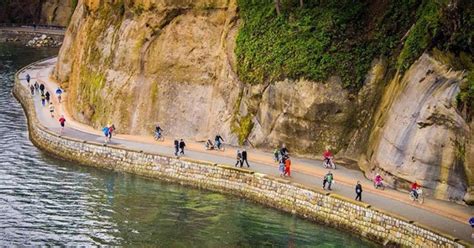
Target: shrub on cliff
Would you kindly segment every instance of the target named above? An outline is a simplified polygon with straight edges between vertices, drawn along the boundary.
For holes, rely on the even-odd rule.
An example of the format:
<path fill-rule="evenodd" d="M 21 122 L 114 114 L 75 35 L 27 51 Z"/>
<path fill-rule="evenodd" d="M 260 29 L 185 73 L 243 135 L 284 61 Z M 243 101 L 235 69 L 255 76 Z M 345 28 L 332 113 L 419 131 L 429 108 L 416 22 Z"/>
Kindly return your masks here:
<path fill-rule="evenodd" d="M 356 90 L 362 86 L 364 78 L 374 58 L 381 56 L 388 57 L 393 68 L 404 71 L 425 51 L 435 46 L 457 43 L 461 44 L 469 39 L 458 33 L 456 42 L 450 41 L 442 36 L 453 37 L 455 30 L 442 30 L 451 22 L 464 18 L 464 5 L 472 5 L 465 1 L 430 0 L 366 1 L 343 0 L 337 1 L 306 1 L 302 8 L 298 0 L 280 0 L 281 15 L 277 15 L 274 0 L 238 0 L 241 18 L 243 22 L 237 40 L 236 54 L 238 61 L 238 75 L 245 82 L 254 84 L 271 82 L 285 78 L 296 79 L 301 77 L 316 81 L 323 81 L 334 75 L 341 77 L 345 87 Z M 453 12 L 454 16 L 448 15 Z"/>

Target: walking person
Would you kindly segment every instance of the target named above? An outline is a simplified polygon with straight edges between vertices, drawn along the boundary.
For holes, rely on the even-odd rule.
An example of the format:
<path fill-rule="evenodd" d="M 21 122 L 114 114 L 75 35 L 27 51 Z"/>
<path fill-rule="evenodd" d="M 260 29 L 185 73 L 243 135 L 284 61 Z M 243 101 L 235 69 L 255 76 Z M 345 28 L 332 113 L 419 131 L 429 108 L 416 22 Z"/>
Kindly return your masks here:
<path fill-rule="evenodd" d="M 473 230 L 471 236 L 474 240 L 474 216 L 470 218 L 469 221 L 470 226 L 471 224 L 471 229 Z"/>
<path fill-rule="evenodd" d="M 362 184 L 361 186 L 360 181 L 357 181 L 356 187 L 355 188 L 356 196 L 355 200 L 361 201 L 362 193 L 363 189 L 362 191 Z"/>
<path fill-rule="evenodd" d="M 235 167 L 237 167 L 240 163 L 240 167 L 242 167 L 243 163 L 242 162 L 242 154 L 239 149 L 238 151 L 237 149 L 236 160 Z"/>
<path fill-rule="evenodd" d="M 61 115 L 60 119 L 59 117 L 59 122 L 61 127 L 60 132 L 60 134 L 61 136 L 64 130 L 66 120 L 64 116 L 65 115 Z"/>
<path fill-rule="evenodd" d="M 287 157 L 285 161 L 284 177 L 285 176 L 291 177 L 290 166 L 291 168 L 291 161 L 289 157 Z"/>
<path fill-rule="evenodd" d="M 47 91 L 46 90 L 45 97 L 46 103 L 50 104 L 50 93 Z"/>
<path fill-rule="evenodd" d="M 179 146 L 180 150 L 180 154 L 183 155 L 184 155 L 184 149 L 186 145 L 183 139 L 180 139 Z"/>
<path fill-rule="evenodd" d="M 38 92 L 39 88 L 39 85 L 37 81 L 35 81 L 34 87 L 37 92 Z"/>
<path fill-rule="evenodd" d="M 30 85 L 30 91 L 32 96 L 34 96 L 34 93 L 35 89 L 33 85 Z"/>
<path fill-rule="evenodd" d="M 217 134 L 215 137 L 215 142 L 214 144 L 216 145 L 217 149 L 221 149 L 222 142 L 226 142 L 224 140 L 220 134 Z"/>
<path fill-rule="evenodd" d="M 179 150 L 179 142 L 176 138 L 174 141 L 175 153 L 174 152 L 175 156 L 178 156 Z"/>
<path fill-rule="evenodd" d="M 280 156 L 280 152 L 278 148 L 277 147 L 274 151 L 274 158 L 275 162 L 279 162 Z"/>
<path fill-rule="evenodd" d="M 26 76 L 26 80 L 29 85 L 31 77 L 28 73 L 27 73 Z"/>
<path fill-rule="evenodd" d="M 45 88 L 44 84 L 40 84 L 39 87 L 40 91 L 43 96 Z"/>
<path fill-rule="evenodd" d="M 45 107 L 46 99 L 45 95 L 42 93 L 41 96 L 41 103 L 43 107 Z"/>
<path fill-rule="evenodd" d="M 108 135 L 109 141 L 110 142 L 112 137 L 112 133 L 115 131 L 115 127 L 113 123 L 112 125 L 109 125 L 109 131 Z"/>
<path fill-rule="evenodd" d="M 279 166 L 279 173 L 280 177 L 283 177 L 284 176 L 285 164 L 285 159 L 286 161 L 285 157 L 281 156 L 280 155 Z"/>
<path fill-rule="evenodd" d="M 328 190 L 331 190 L 331 186 L 333 182 L 333 175 L 330 170 L 324 177 L 323 182 L 323 189 L 326 189 L 326 183 L 328 186 Z"/>
<path fill-rule="evenodd" d="M 57 96 L 59 104 L 60 102 L 61 104 L 61 96 L 63 92 L 60 87 L 58 87 L 55 92 Z"/>
<path fill-rule="evenodd" d="M 242 161 L 241 165 L 242 163 L 241 167 L 242 167 L 244 162 L 245 162 L 248 168 L 250 167 L 247 159 L 247 153 L 246 149 L 243 149 L 242 154 Z"/>
<path fill-rule="evenodd" d="M 52 118 L 54 118 L 54 105 L 52 104 L 49 105 L 49 110 Z"/>
<path fill-rule="evenodd" d="M 280 150 L 280 152 L 281 156 L 285 156 L 289 155 L 289 150 L 287 149 L 285 144 L 282 144 L 282 146 Z"/>
<path fill-rule="evenodd" d="M 104 140 L 105 144 L 107 144 L 109 140 L 109 128 L 110 127 L 106 126 L 102 128 L 102 131 L 104 135 Z"/>

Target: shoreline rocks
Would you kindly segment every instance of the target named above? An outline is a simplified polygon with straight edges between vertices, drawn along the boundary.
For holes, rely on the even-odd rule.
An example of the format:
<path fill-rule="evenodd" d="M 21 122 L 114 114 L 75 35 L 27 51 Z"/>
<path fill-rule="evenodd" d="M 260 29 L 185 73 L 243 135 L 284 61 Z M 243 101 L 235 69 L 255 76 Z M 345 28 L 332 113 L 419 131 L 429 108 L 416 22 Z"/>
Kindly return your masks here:
<path fill-rule="evenodd" d="M 45 47 L 58 47 L 62 45 L 62 42 L 59 41 L 55 41 L 52 37 L 45 34 L 42 34 L 42 35 L 34 37 L 33 39 L 29 40 L 26 44 L 27 47 L 38 47 L 36 48 Z"/>

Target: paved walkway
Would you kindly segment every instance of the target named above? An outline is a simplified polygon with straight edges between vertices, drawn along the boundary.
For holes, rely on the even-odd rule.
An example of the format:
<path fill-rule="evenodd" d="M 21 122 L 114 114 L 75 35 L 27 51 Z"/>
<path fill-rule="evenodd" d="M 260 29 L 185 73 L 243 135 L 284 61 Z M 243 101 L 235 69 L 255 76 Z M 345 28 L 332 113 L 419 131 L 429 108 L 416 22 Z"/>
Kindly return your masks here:
<path fill-rule="evenodd" d="M 360 171 L 340 167 L 334 171 L 335 182 L 332 192 L 349 198 L 355 198 L 354 187 L 357 180 L 361 180 L 363 187 L 363 201 L 373 206 L 393 213 L 432 228 L 446 233 L 474 244 L 474 239 L 471 238 L 471 228 L 467 223 L 470 216 L 474 214 L 474 207 L 467 206 L 433 199 L 426 199 L 424 204 L 415 203 L 410 200 L 407 192 L 403 192 L 387 189 L 383 191 L 374 189 L 371 181 L 366 179 Z M 34 96 L 35 104 L 38 117 L 43 125 L 53 131 L 59 132 L 58 113 L 64 114 L 67 120 L 64 135 L 90 141 L 103 142 L 103 136 L 101 131 L 75 121 L 70 116 L 58 102 L 54 93 L 58 85 L 49 76 L 56 61 L 55 58 L 31 66 L 19 74 L 22 84 L 26 87 L 25 74 L 29 73 L 32 78 L 32 82 L 37 81 L 45 84 L 47 90 L 52 92 L 52 99 L 56 112 L 56 117 L 51 119 L 47 107 L 42 107 L 38 95 Z M 288 180 L 311 186 L 320 186 L 322 182 L 322 177 L 328 170 L 323 168 L 321 161 L 297 158 L 292 158 L 292 177 Z M 112 144 L 125 147 L 142 150 L 148 152 L 172 155 L 174 150 L 170 136 L 163 142 L 155 142 L 152 137 L 125 135 L 117 135 L 112 139 Z M 187 140 L 186 156 L 194 159 L 210 161 L 217 163 L 234 165 L 236 148 L 228 147 L 225 152 L 204 150 L 204 144 Z M 278 167 L 273 160 L 272 154 L 252 149 L 247 149 L 249 154 L 250 169 L 270 175 L 278 176 Z M 63 100 L 67 102 L 67 94 L 63 94 Z"/>
<path fill-rule="evenodd" d="M 23 27 L 0 27 L 0 30 L 10 31 L 23 32 L 32 33 L 45 34 L 60 35 L 64 35 L 65 33 L 65 29 L 51 29 L 39 27 L 35 29 L 32 28 L 34 27 L 25 26 L 21 26 Z"/>

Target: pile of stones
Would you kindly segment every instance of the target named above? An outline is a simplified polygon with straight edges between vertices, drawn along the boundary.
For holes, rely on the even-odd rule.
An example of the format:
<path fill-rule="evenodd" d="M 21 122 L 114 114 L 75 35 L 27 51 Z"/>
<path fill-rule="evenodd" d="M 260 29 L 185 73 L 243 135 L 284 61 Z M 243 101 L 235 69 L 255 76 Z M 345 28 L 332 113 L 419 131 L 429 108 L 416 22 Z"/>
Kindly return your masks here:
<path fill-rule="evenodd" d="M 53 39 L 53 38 L 43 34 L 43 35 L 35 37 L 31 40 L 27 42 L 26 46 L 29 47 L 57 47 L 61 46 L 62 42 L 58 42 Z"/>

